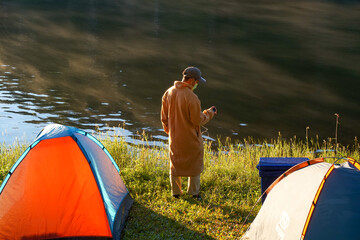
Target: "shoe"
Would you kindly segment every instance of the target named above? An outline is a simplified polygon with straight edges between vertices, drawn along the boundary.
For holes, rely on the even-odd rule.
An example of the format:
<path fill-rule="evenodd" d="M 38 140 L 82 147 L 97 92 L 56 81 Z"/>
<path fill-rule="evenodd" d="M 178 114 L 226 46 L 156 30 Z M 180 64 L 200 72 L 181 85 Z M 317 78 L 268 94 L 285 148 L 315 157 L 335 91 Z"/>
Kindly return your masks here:
<path fill-rule="evenodd" d="M 179 199 L 180 195 L 173 195 L 174 198 Z"/>
<path fill-rule="evenodd" d="M 193 198 L 199 201 L 203 200 L 201 199 L 203 198 L 199 195 L 193 195 Z"/>

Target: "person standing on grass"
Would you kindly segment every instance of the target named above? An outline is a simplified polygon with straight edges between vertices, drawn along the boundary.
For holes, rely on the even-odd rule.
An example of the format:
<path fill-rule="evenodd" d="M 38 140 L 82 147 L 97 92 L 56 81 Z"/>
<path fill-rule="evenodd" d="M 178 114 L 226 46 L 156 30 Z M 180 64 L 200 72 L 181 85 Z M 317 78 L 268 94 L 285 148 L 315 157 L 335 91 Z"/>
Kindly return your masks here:
<path fill-rule="evenodd" d="M 191 66 L 186 68 L 183 72 L 183 76 L 182 81 L 175 81 L 173 86 L 168 89 L 164 94 L 162 98 L 161 117 L 162 125 L 164 130 L 169 136 L 170 173 L 171 192 L 174 198 L 178 198 L 183 193 L 181 187 L 181 177 L 189 177 L 188 182 L 188 187 L 187 192 L 198 200 L 201 200 L 200 191 L 200 175 L 204 168 L 203 158 L 204 152 L 203 142 L 201 130 L 201 126 L 205 124 L 211 120 L 217 112 L 214 106 L 201 112 L 201 106 L 200 101 L 196 94 L 193 92 L 199 83 L 204 83 L 207 81 L 202 77 L 199 69 Z"/>

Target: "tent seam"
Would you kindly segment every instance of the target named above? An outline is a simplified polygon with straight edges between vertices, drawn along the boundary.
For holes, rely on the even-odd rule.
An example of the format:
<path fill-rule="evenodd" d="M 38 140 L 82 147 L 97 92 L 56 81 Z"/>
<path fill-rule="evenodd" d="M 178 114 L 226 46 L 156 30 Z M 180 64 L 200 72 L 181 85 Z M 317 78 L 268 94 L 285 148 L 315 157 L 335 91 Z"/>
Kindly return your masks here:
<path fill-rule="evenodd" d="M 308 214 L 307 218 L 306 218 L 302 233 L 300 239 L 300 240 L 304 240 L 309 225 L 312 217 L 320 195 L 328 178 L 331 174 L 335 168 L 333 163 L 325 174 L 324 177 L 321 182 L 315 195 L 310 208 Z"/>
<path fill-rule="evenodd" d="M 113 228 L 111 225 L 110 218 L 109 214 L 105 205 L 105 201 L 100 185 L 98 178 L 96 174 L 94 174 L 94 168 L 92 163 L 89 157 L 84 148 L 78 139 L 73 133 L 71 137 L 74 139 L 74 140 L 84 155 L 88 163 L 90 168 L 93 173 L 94 178 L 99 192 L 102 199 L 103 204 L 105 213 L 106 213 L 109 226 L 111 232 L 113 235 Z M 83 135 L 87 137 L 91 140 L 94 141 L 86 135 L 88 134 L 85 132 L 87 134 L 83 134 Z M 82 134 L 82 133 L 80 131 L 79 133 Z"/>

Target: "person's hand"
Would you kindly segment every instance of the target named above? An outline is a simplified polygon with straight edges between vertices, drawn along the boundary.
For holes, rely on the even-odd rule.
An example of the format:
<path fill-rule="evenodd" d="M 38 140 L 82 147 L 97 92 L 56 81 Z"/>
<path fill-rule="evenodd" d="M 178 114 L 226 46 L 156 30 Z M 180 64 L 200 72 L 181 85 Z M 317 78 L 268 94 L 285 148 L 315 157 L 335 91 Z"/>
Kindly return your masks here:
<path fill-rule="evenodd" d="M 211 109 L 214 113 L 216 115 L 217 114 L 217 110 L 215 106 L 212 106 Z"/>

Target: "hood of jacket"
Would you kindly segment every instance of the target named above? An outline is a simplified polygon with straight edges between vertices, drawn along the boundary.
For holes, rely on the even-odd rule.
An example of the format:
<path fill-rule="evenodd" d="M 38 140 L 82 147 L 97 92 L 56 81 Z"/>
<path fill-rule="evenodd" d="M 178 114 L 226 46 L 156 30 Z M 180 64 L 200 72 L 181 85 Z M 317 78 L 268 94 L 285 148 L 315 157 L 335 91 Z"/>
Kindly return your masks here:
<path fill-rule="evenodd" d="M 194 87 L 189 84 L 185 82 L 179 81 L 175 81 L 174 83 L 174 87 L 180 89 L 184 88 L 188 88 L 192 89 Z"/>

